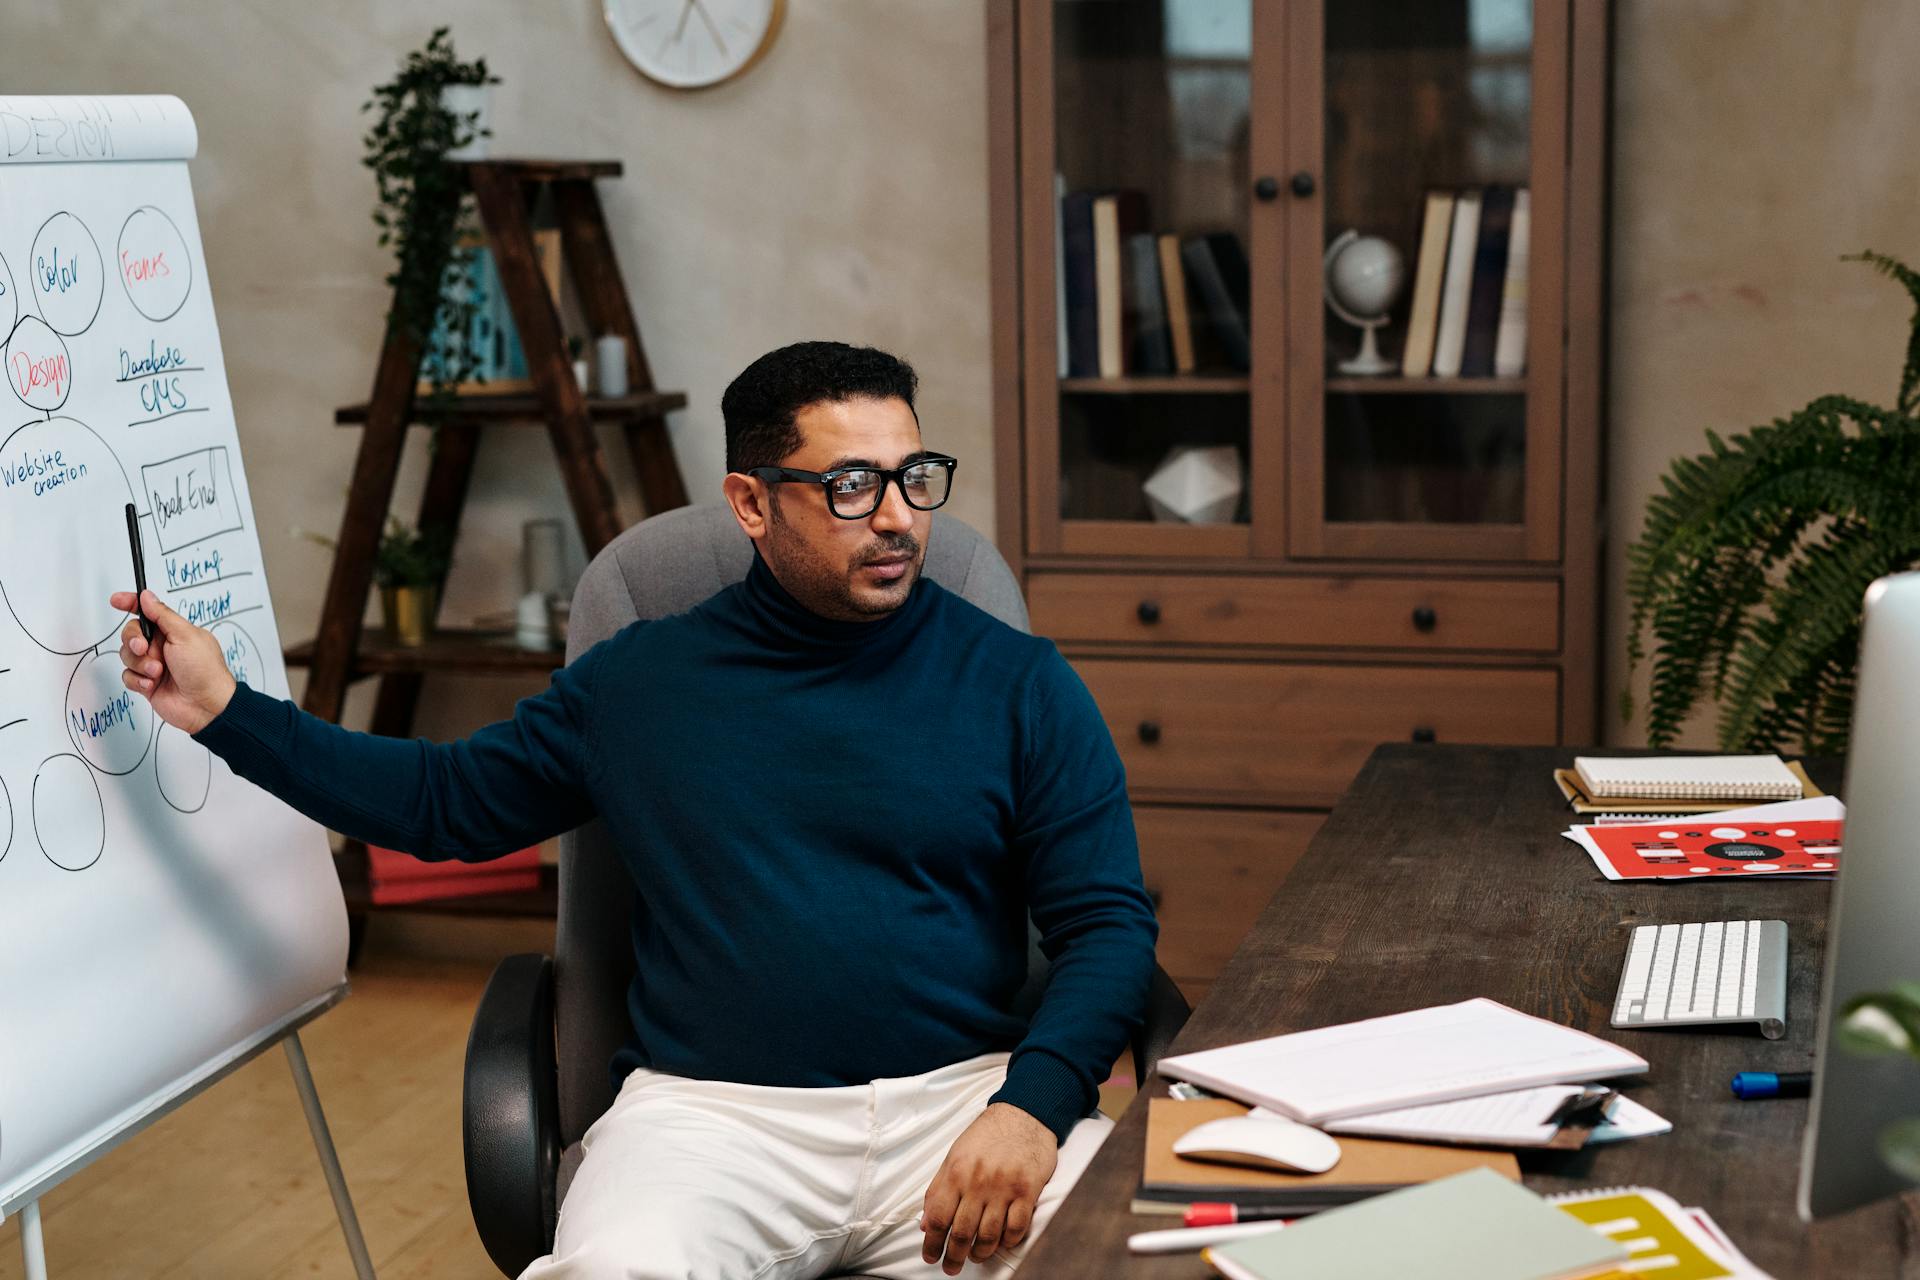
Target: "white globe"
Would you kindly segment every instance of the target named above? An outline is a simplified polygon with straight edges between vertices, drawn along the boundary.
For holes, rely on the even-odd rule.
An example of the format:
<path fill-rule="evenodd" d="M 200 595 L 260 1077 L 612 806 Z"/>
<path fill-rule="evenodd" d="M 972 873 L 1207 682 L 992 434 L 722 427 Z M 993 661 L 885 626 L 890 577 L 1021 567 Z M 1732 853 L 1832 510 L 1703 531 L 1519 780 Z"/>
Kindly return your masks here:
<path fill-rule="evenodd" d="M 1383 317 L 1397 299 L 1405 278 L 1404 257 L 1391 242 L 1376 236 L 1360 236 L 1346 243 L 1327 264 L 1327 288 L 1337 303 L 1354 316 L 1369 319 Z"/>

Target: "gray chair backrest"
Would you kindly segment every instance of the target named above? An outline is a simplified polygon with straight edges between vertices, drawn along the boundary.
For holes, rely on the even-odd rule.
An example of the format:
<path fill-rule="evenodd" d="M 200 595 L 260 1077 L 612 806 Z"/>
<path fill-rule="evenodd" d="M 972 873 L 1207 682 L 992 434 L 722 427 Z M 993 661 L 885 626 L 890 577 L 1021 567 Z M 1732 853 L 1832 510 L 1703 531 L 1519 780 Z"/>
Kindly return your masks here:
<path fill-rule="evenodd" d="M 562 837 L 555 963 L 558 1099 L 563 1147 L 576 1142 L 613 1101 L 608 1068 L 613 1053 L 633 1034 L 625 1000 L 634 970 L 629 924 L 635 888 L 601 822 L 596 821 Z M 726 506 L 694 506 L 662 513 L 628 529 L 597 555 L 577 586 L 569 617 L 567 661 L 631 623 L 684 612 L 745 577 L 755 552 Z M 1019 630 L 1028 630 L 1028 618 L 1016 579 L 991 543 L 960 521 L 934 513 L 923 570 L 935 582 Z"/>

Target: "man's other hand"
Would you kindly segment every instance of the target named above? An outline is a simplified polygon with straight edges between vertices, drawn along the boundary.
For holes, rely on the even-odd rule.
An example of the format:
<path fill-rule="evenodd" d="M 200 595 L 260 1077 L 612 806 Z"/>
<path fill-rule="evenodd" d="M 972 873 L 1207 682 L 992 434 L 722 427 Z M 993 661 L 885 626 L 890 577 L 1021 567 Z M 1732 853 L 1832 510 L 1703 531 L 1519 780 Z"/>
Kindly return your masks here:
<path fill-rule="evenodd" d="M 151 642 L 142 635 L 138 618 L 130 619 L 123 630 L 119 653 L 125 667 L 121 677 L 126 687 L 145 696 L 163 721 L 190 734 L 199 732 L 225 709 L 237 686 L 227 666 L 219 642 L 208 632 L 190 623 L 148 590 L 140 598 L 141 611 L 156 627 Z M 122 612 L 135 612 L 135 593 L 124 591 L 111 594 L 111 607 Z"/>
<path fill-rule="evenodd" d="M 958 1275 L 967 1260 L 979 1263 L 1019 1245 L 1029 1231 L 1040 1192 L 1055 1172 L 1058 1146 L 1053 1132 L 1025 1111 L 1006 1103 L 993 1103 L 970 1125 L 949 1150 L 924 1199 L 922 1221 L 925 1232 L 923 1262 L 941 1262 L 945 1275 Z"/>

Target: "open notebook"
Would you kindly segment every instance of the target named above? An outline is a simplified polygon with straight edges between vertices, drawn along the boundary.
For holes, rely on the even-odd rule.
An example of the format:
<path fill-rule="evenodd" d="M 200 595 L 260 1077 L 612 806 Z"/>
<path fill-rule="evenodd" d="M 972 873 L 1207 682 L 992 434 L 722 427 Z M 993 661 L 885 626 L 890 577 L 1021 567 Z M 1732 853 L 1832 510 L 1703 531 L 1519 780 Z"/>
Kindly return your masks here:
<path fill-rule="evenodd" d="M 1689 757 L 1577 757 L 1574 770 L 1590 795 L 1610 799 L 1795 799 L 1803 796 L 1802 782 L 1777 755 L 1726 755 Z"/>

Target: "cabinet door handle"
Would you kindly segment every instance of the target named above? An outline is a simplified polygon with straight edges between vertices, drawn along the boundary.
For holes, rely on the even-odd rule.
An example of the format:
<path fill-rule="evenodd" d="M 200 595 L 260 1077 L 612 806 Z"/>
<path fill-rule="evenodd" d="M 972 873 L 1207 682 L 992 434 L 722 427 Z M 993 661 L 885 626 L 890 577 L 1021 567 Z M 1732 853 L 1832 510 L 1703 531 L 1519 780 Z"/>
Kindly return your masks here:
<path fill-rule="evenodd" d="M 1143 625 L 1155 625 L 1161 620 L 1161 609 L 1157 602 L 1150 600 L 1143 600 L 1137 605 L 1136 616 Z"/>
<path fill-rule="evenodd" d="M 1264 202 L 1269 202 L 1275 199 L 1279 193 L 1279 183 L 1272 175 L 1263 175 L 1255 182 L 1253 190 L 1257 198 Z"/>
<path fill-rule="evenodd" d="M 1423 605 L 1414 609 L 1412 613 L 1412 622 L 1416 630 L 1424 633 L 1433 631 L 1437 624 L 1437 614 L 1433 608 Z"/>
<path fill-rule="evenodd" d="M 1411 736 L 1412 742 L 1419 744 L 1430 744 L 1437 741 L 1436 731 L 1431 727 L 1421 726 L 1414 729 Z"/>
<path fill-rule="evenodd" d="M 1289 185 L 1293 195 L 1300 198 L 1305 198 L 1313 195 L 1316 189 L 1315 177 L 1309 172 L 1304 170 L 1294 173 L 1291 177 Z"/>
<path fill-rule="evenodd" d="M 1160 740 L 1162 735 L 1161 726 L 1155 721 L 1142 721 L 1138 727 L 1137 733 L 1141 742 L 1148 745 L 1157 744 Z"/>

